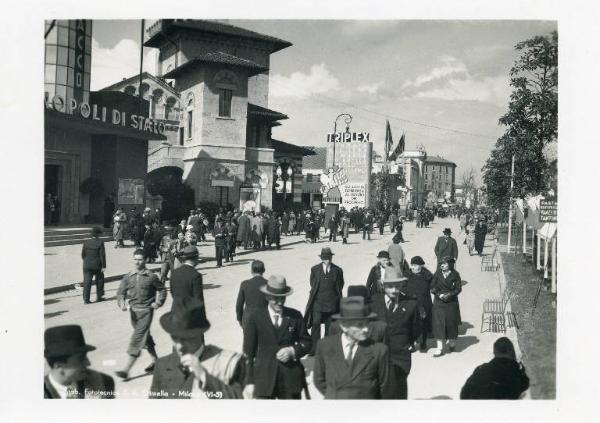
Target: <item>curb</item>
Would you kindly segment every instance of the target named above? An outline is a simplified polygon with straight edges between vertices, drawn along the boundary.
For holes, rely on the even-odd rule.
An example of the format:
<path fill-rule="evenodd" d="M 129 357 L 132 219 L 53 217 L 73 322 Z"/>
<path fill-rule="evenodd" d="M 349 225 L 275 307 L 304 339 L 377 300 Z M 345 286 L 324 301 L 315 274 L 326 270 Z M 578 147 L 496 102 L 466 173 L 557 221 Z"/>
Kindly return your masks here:
<path fill-rule="evenodd" d="M 77 282 L 64 285 L 44 289 L 44 295 L 50 295 L 58 293 L 76 289 L 75 285 L 82 283 L 83 282 Z M 117 281 L 121 280 L 125 274 L 119 274 L 121 275 L 116 275 L 105 277 L 104 281 L 105 283 Z M 236 257 L 239 256 L 247 255 L 263 251 L 269 251 L 267 250 L 243 250 L 243 251 L 236 253 Z M 280 246 L 281 247 L 289 246 L 297 244 L 304 243 L 304 239 L 299 240 L 287 243 L 281 243 Z M 216 261 L 216 257 L 209 257 L 203 260 L 202 260 L 200 264 Z M 156 267 L 148 267 L 148 270 L 155 272 L 160 272 L 161 266 Z"/>

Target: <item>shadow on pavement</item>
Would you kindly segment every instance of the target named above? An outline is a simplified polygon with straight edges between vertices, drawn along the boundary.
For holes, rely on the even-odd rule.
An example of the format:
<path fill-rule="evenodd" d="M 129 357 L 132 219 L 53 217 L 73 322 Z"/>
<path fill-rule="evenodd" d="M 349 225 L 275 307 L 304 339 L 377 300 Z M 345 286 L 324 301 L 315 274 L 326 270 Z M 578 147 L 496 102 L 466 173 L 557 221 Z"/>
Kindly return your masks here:
<path fill-rule="evenodd" d="M 455 352 L 461 352 L 467 349 L 467 348 L 480 342 L 478 338 L 475 336 L 459 336 L 461 337 L 457 338 L 456 343 Z"/>
<path fill-rule="evenodd" d="M 49 300 L 44 300 L 44 305 L 49 305 L 54 304 L 60 302 L 60 300 L 54 299 L 47 299 Z"/>
<path fill-rule="evenodd" d="M 125 380 L 121 380 L 121 382 L 126 383 L 130 381 L 154 375 L 150 372 L 148 373 L 144 373 L 136 376 L 130 377 L 129 378 Z"/>
<path fill-rule="evenodd" d="M 464 286 L 468 284 L 469 282 L 464 280 L 460 281 L 462 282 L 461 286 Z"/>
<path fill-rule="evenodd" d="M 451 400 L 452 398 L 448 396 L 444 395 L 439 395 L 430 398 L 428 399 L 437 400 Z"/>
<path fill-rule="evenodd" d="M 474 328 L 474 327 L 471 323 L 463 321 L 459 328 L 458 333 L 459 331 L 459 335 L 465 335 L 468 330 Z"/>
<path fill-rule="evenodd" d="M 45 313 L 44 316 L 45 319 L 48 319 L 59 316 L 63 314 L 69 312 L 66 310 L 61 310 L 63 311 L 59 311 L 50 313 Z"/>
<path fill-rule="evenodd" d="M 203 289 L 216 289 L 221 287 L 223 285 L 216 284 L 212 284 L 208 283 L 210 284 L 203 284 Z"/>

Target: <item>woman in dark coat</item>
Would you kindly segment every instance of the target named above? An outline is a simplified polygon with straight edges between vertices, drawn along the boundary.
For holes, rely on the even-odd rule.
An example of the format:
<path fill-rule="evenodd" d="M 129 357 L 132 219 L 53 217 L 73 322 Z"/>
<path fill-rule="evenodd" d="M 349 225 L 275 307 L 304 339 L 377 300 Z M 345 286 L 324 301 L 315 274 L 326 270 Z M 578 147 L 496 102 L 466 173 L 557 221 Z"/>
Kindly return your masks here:
<path fill-rule="evenodd" d="M 410 267 L 411 271 L 407 273 L 408 278 L 407 285 L 406 294 L 416 298 L 421 325 L 421 330 L 419 336 L 417 336 L 417 341 L 420 341 L 420 351 L 425 352 L 427 348 L 427 340 L 432 330 L 432 324 L 433 304 L 430 293 L 433 286 L 433 275 L 428 269 L 424 267 L 425 263 L 420 256 L 414 256 L 410 262 Z"/>
<path fill-rule="evenodd" d="M 458 295 L 462 289 L 462 282 L 459 274 L 454 268 L 454 259 L 451 257 L 443 257 L 440 262 L 440 267 L 433 276 L 431 292 L 434 294 L 434 299 L 432 313 L 432 324 L 433 334 L 437 342 L 437 347 L 433 357 L 438 357 L 442 355 L 444 351 L 444 343 L 448 340 L 448 348 L 450 352 L 454 350 L 455 346 L 455 341 L 458 336 L 458 328 L 461 323 L 460 309 L 458 299 Z"/>
<path fill-rule="evenodd" d="M 475 233 L 475 249 L 480 257 L 481 257 L 484 246 L 487 233 L 487 225 L 479 217 L 474 231 Z"/>
<path fill-rule="evenodd" d="M 143 247 L 144 257 L 147 263 L 153 263 L 156 257 L 156 250 L 154 242 L 154 232 L 149 224 L 146 224 L 145 227 L 146 229 L 144 234 L 143 243 L 144 243 Z"/>
<path fill-rule="evenodd" d="M 281 228 L 281 232 L 282 234 L 287 236 L 289 231 L 289 227 L 290 219 L 288 213 L 289 212 L 284 212 L 281 218 L 281 223 L 282 221 Z"/>

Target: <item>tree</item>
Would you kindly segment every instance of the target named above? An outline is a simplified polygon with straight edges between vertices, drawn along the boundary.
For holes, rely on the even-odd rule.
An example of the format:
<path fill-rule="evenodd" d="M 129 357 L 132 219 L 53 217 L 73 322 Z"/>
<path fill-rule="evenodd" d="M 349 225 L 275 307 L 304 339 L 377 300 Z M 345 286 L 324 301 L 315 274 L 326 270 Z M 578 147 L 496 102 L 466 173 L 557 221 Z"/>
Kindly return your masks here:
<path fill-rule="evenodd" d="M 488 205 L 499 208 L 507 207 L 511 196 L 510 187 L 511 159 L 515 156 L 514 190 L 512 196 L 536 195 L 545 192 L 548 188 L 548 183 L 552 169 L 548 164 L 544 154 L 544 147 L 557 140 L 558 82 L 558 35 L 555 31 L 548 36 L 537 36 L 517 44 L 514 48 L 522 54 L 510 70 L 512 92 L 507 112 L 499 120 L 499 124 L 506 126 L 505 133 L 498 139 L 494 148 L 482 169 L 484 183 L 486 187 Z"/>
<path fill-rule="evenodd" d="M 375 202 L 372 206 L 379 210 L 389 210 L 393 207 L 392 200 L 393 196 L 391 190 L 397 191 L 397 187 L 404 185 L 405 179 L 403 174 L 393 174 L 383 171 L 373 175 L 371 184 L 375 192 L 374 198 Z"/>
<path fill-rule="evenodd" d="M 467 198 L 473 198 L 474 196 L 473 194 L 476 188 L 475 181 L 475 169 L 471 166 L 470 168 L 462 173 L 461 180 L 461 184 L 463 188 L 463 197 L 466 201 Z"/>

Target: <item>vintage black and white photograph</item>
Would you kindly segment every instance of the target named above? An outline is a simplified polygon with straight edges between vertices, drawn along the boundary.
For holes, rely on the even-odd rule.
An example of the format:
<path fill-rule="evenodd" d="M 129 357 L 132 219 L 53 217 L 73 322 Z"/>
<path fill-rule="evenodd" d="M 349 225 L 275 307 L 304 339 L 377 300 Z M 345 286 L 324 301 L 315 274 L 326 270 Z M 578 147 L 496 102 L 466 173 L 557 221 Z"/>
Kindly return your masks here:
<path fill-rule="evenodd" d="M 44 322 L 44 398 L 321 399 L 554 399 L 556 395 L 557 222 L 558 36 L 557 21 L 478 20 L 355 20 L 47 19 L 44 36 Z"/>

